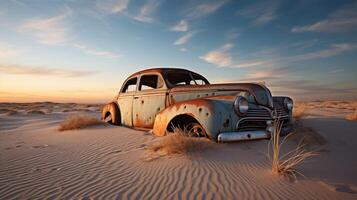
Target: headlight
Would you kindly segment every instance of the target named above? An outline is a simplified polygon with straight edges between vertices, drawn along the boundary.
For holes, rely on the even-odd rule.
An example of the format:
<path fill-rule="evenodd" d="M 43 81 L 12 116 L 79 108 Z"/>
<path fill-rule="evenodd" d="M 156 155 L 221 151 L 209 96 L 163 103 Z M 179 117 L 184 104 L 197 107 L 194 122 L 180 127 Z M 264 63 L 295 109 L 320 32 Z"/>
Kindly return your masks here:
<path fill-rule="evenodd" d="M 247 112 L 249 108 L 248 102 L 246 98 L 241 96 L 237 96 L 234 101 L 233 105 L 234 107 L 234 111 L 235 111 L 237 115 L 245 115 Z"/>
<path fill-rule="evenodd" d="M 292 110 L 293 106 L 293 101 L 289 98 L 285 98 L 284 101 L 284 105 L 286 109 L 291 110 Z"/>

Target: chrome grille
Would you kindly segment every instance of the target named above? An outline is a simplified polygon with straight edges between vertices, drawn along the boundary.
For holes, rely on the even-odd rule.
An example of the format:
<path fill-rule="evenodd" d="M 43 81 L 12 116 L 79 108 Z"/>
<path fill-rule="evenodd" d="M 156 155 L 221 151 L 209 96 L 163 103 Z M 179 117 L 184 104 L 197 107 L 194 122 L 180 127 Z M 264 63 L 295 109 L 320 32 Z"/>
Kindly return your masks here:
<path fill-rule="evenodd" d="M 285 109 L 281 108 L 280 108 L 270 111 L 268 109 L 260 108 L 254 108 L 252 109 L 250 108 L 247 113 L 244 117 L 255 117 L 270 118 L 274 118 L 274 116 L 272 112 L 273 112 L 277 113 L 274 115 L 277 117 L 284 117 L 288 115 L 288 114 Z"/>
<path fill-rule="evenodd" d="M 269 111 L 265 109 L 248 109 L 248 111 L 246 115 L 243 117 L 256 117 L 271 118 L 271 115 Z"/>
<path fill-rule="evenodd" d="M 237 130 L 240 131 L 264 130 L 265 130 L 267 126 L 266 121 L 278 119 L 283 120 L 283 126 L 285 126 L 289 121 L 289 113 L 283 108 L 278 108 L 274 110 L 270 110 L 266 108 L 250 108 L 245 116 L 239 120 L 236 126 Z"/>

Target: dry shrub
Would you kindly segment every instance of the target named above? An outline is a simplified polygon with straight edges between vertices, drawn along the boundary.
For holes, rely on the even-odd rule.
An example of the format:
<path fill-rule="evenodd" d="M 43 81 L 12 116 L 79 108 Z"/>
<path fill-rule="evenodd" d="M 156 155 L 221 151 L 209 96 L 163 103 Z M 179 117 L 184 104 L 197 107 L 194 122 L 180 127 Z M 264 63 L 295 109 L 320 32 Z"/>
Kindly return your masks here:
<path fill-rule="evenodd" d="M 58 129 L 60 131 L 71 130 L 78 129 L 82 129 L 91 126 L 104 124 L 105 123 L 101 121 L 96 118 L 88 116 L 82 115 L 78 115 L 80 116 L 72 116 L 68 117 L 65 121 L 61 123 Z"/>
<path fill-rule="evenodd" d="M 293 112 L 293 117 L 297 119 L 300 119 L 305 113 L 305 105 L 301 105 L 294 107 Z"/>
<path fill-rule="evenodd" d="M 357 120 L 357 109 L 354 111 L 356 112 L 346 115 L 345 119 L 350 120 Z"/>
<path fill-rule="evenodd" d="M 281 155 L 281 149 L 283 145 L 286 141 L 289 136 L 287 136 L 280 142 L 280 134 L 282 123 L 278 121 L 274 121 L 274 129 L 271 135 L 271 139 L 268 146 L 268 155 L 271 161 L 272 165 L 272 172 L 286 176 L 296 178 L 297 174 L 303 175 L 297 171 L 296 167 L 308 158 L 318 154 L 307 150 L 303 147 L 306 146 L 300 142 L 297 147 L 289 151 L 283 155 Z"/>
<path fill-rule="evenodd" d="M 183 130 L 178 128 L 174 128 L 174 132 L 170 133 L 166 136 L 162 137 L 162 139 L 150 145 L 146 146 L 146 149 L 150 151 L 164 155 L 168 155 L 177 154 L 187 155 L 189 153 L 200 152 L 206 147 L 206 143 L 204 142 L 202 138 L 195 137 L 191 136 L 189 136 L 186 130 Z"/>

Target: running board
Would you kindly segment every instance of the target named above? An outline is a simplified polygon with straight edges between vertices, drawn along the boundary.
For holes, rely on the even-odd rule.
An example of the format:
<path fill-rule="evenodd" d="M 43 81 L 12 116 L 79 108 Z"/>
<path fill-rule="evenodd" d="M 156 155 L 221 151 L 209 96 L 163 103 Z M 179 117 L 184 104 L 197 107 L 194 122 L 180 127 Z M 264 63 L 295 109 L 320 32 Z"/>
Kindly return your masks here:
<path fill-rule="evenodd" d="M 228 132 L 220 133 L 218 136 L 218 142 L 222 142 L 237 141 L 251 140 L 262 139 L 266 139 L 270 138 L 266 131 L 244 131 L 240 132 Z"/>

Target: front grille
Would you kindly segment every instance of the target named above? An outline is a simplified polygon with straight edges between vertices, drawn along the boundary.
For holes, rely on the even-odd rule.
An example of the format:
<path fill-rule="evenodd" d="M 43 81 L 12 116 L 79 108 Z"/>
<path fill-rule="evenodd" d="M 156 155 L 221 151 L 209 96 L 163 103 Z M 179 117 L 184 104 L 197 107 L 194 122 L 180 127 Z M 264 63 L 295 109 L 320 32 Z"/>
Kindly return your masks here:
<path fill-rule="evenodd" d="M 266 110 L 268 109 L 260 108 L 252 108 L 254 109 L 249 109 L 245 117 L 255 117 L 270 118 L 274 118 L 274 116 L 272 112 L 276 112 L 275 116 L 278 117 L 283 117 L 288 115 L 288 114 L 284 108 L 279 108 L 272 111 Z"/>
<path fill-rule="evenodd" d="M 283 121 L 283 127 L 289 124 L 289 113 L 283 108 L 278 108 L 273 111 L 268 110 L 270 109 L 262 108 L 250 108 L 245 116 L 239 120 L 236 127 L 238 131 L 246 131 L 261 130 L 265 130 L 267 126 L 266 122 L 269 120 L 275 121 L 273 120 L 278 119 Z"/>
<path fill-rule="evenodd" d="M 265 130 L 267 126 L 266 121 L 267 120 L 261 119 L 250 120 L 246 119 L 248 120 L 243 120 L 239 123 L 238 127 L 238 131 L 244 131 L 261 130 Z"/>
<path fill-rule="evenodd" d="M 247 117 L 258 117 L 271 118 L 271 115 L 269 111 L 265 109 L 248 109 L 248 111 L 246 115 L 244 116 Z"/>

